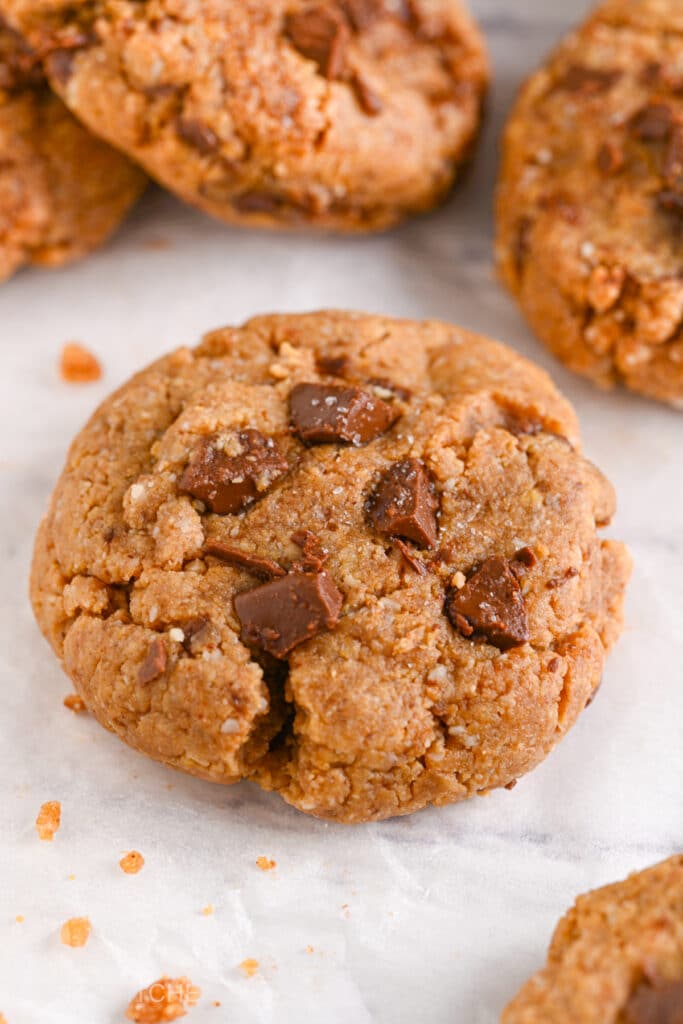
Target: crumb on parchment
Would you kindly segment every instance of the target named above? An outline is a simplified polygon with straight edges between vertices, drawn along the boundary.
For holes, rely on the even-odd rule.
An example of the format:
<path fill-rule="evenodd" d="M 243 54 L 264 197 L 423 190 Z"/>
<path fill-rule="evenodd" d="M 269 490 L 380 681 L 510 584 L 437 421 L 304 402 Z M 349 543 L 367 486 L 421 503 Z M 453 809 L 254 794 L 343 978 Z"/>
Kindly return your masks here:
<path fill-rule="evenodd" d="M 61 820 L 61 805 L 59 801 L 47 801 L 41 805 L 36 821 L 36 828 L 39 839 L 45 841 L 52 841 L 60 826 Z"/>
<path fill-rule="evenodd" d="M 205 916 L 209 916 L 213 915 L 214 911 L 214 906 L 211 904 L 207 904 L 202 910 L 202 914 Z"/>
<path fill-rule="evenodd" d="M 277 863 L 275 860 L 267 858 L 266 856 L 259 856 L 256 860 L 256 864 L 259 869 L 264 872 L 272 870 L 277 867 Z"/>
<path fill-rule="evenodd" d="M 164 976 L 133 996 L 126 1012 L 126 1018 L 136 1024 L 163 1024 L 185 1016 L 189 1008 L 196 1005 L 202 991 L 185 976 L 175 979 Z"/>
<path fill-rule="evenodd" d="M 139 851 L 133 850 L 124 855 L 118 863 L 124 873 L 129 874 L 136 874 L 141 870 L 145 863 L 143 855 Z"/>
<path fill-rule="evenodd" d="M 247 978 L 251 978 L 255 976 L 259 967 L 259 961 L 253 958 L 248 958 L 239 963 L 239 968 Z"/>
<path fill-rule="evenodd" d="M 82 698 L 78 694 L 70 693 L 64 698 L 63 703 L 65 707 L 75 713 L 80 713 L 86 711 L 86 706 Z"/>
<path fill-rule="evenodd" d="M 68 920 L 62 925 L 60 936 L 62 943 L 73 948 L 79 948 L 85 946 L 91 933 L 91 923 L 87 917 L 76 917 Z"/>
<path fill-rule="evenodd" d="M 98 359 L 85 347 L 75 342 L 71 342 L 64 345 L 61 351 L 59 368 L 61 378 L 68 383 L 87 383 L 99 380 L 102 375 L 102 368 Z"/>

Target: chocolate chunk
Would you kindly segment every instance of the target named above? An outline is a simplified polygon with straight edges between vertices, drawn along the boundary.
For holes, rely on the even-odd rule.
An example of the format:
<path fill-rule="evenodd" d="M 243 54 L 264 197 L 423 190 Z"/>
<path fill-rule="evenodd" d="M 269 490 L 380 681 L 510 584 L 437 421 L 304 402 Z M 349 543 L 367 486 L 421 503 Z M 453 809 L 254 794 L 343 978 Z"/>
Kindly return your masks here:
<path fill-rule="evenodd" d="M 319 572 L 327 560 L 328 555 L 315 534 L 309 530 L 302 529 L 297 531 L 291 536 L 291 540 L 301 549 L 303 557 L 301 561 L 295 564 L 294 568 L 299 571 L 306 572 Z"/>
<path fill-rule="evenodd" d="M 166 669 L 167 663 L 167 654 L 165 645 L 161 637 L 156 637 L 151 642 L 145 659 L 140 668 L 138 675 L 138 680 L 140 684 L 148 684 L 163 675 Z"/>
<path fill-rule="evenodd" d="M 617 69 L 607 69 L 591 68 L 585 65 L 575 64 L 570 66 L 557 83 L 556 88 L 570 92 L 578 92 L 589 96 L 601 94 L 611 89 L 622 76 L 622 72 Z"/>
<path fill-rule="evenodd" d="M 295 572 L 239 594 L 234 599 L 234 608 L 241 625 L 241 639 L 245 644 L 266 651 L 278 659 L 285 659 L 293 649 L 323 630 L 333 628 L 338 622 L 344 597 L 329 575 L 323 571 L 315 573 Z"/>
<path fill-rule="evenodd" d="M 219 147 L 219 140 L 217 135 L 208 125 L 197 119 L 193 118 L 179 117 L 176 123 L 177 134 L 187 143 L 203 155 L 209 155 L 216 152 Z"/>
<path fill-rule="evenodd" d="M 651 102 L 639 111 L 631 118 L 630 127 L 633 134 L 637 139 L 647 142 L 657 142 L 666 140 L 670 136 L 674 123 L 674 112 L 670 106 L 661 102 Z"/>
<path fill-rule="evenodd" d="M 683 1020 L 683 979 L 677 981 L 660 983 L 654 986 L 644 983 L 639 986 L 631 996 L 623 1011 L 624 1024 L 681 1024 Z"/>
<path fill-rule="evenodd" d="M 480 636 L 501 650 L 506 650 L 529 641 L 529 628 L 525 604 L 518 580 L 507 560 L 501 557 L 490 557 L 469 578 L 462 588 L 449 590 L 446 600 L 445 611 L 452 624 L 465 637 Z"/>
<path fill-rule="evenodd" d="M 661 208 L 669 213 L 673 213 L 680 217 L 683 217 L 683 191 L 665 190 L 661 190 L 657 197 L 658 202 Z"/>
<path fill-rule="evenodd" d="M 322 374 L 337 377 L 344 377 L 351 363 L 347 354 L 338 355 L 329 355 L 322 353 L 316 354 L 316 364 L 318 371 Z"/>
<path fill-rule="evenodd" d="M 423 547 L 433 548 L 437 542 L 438 528 L 436 513 L 438 502 L 426 469 L 419 460 L 412 458 L 393 464 L 383 476 L 369 500 L 368 505 L 369 518 L 378 531 L 393 537 L 406 538 Z"/>
<path fill-rule="evenodd" d="M 243 550 L 227 543 L 216 541 L 208 541 L 203 549 L 205 554 L 214 556 L 230 565 L 243 569 L 261 578 L 268 579 L 285 576 L 286 572 L 278 563 L 270 559 Z"/>
<path fill-rule="evenodd" d="M 521 568 L 522 570 L 532 568 L 537 564 L 537 559 L 535 554 L 529 546 L 524 546 L 516 552 L 512 560 L 512 566 L 516 565 Z M 512 570 L 519 572 L 520 568 L 516 570 Z"/>
<path fill-rule="evenodd" d="M 288 469 L 287 463 L 273 440 L 264 437 L 259 431 L 249 428 L 227 439 L 204 440 L 194 452 L 188 465 L 179 482 L 179 489 L 199 499 L 213 512 L 221 515 L 238 512 L 260 498 Z"/>
<path fill-rule="evenodd" d="M 309 444 L 343 442 L 358 445 L 372 440 L 387 430 L 400 417 L 400 412 L 390 404 L 368 392 L 354 387 L 330 386 L 314 383 L 302 383 L 295 386 L 290 393 L 290 412 L 293 429 L 303 441 Z"/>
<path fill-rule="evenodd" d="M 395 538 L 394 543 L 397 548 L 406 562 L 418 575 L 423 576 L 427 574 L 427 566 L 415 554 L 406 542 L 399 538 Z"/>
<path fill-rule="evenodd" d="M 331 80 L 340 78 L 345 68 L 347 46 L 350 38 L 350 30 L 343 14 L 335 5 L 327 3 L 286 15 L 284 31 L 286 36 L 295 48 L 305 57 L 315 62 L 323 75 Z"/>

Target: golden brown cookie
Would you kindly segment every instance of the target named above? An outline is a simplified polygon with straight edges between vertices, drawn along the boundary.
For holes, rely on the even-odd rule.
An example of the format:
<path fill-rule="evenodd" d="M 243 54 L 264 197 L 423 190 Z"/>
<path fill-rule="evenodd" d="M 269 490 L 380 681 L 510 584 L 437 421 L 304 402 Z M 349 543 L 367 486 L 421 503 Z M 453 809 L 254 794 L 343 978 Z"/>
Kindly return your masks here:
<path fill-rule="evenodd" d="M 46 66 L 53 85 L 74 113 L 94 132 L 129 154 L 163 185 L 220 219 L 270 227 L 304 225 L 338 230 L 367 231 L 385 228 L 406 215 L 428 209 L 445 195 L 477 132 L 488 66 L 478 29 L 457 0 L 208 0 L 152 0 L 144 4 L 131 0 L 2 0 L 0 7 L 9 13 L 47 57 Z"/>
<path fill-rule="evenodd" d="M 597 690 L 608 650 L 619 633 L 629 558 L 622 544 L 597 538 L 614 511 L 612 487 L 579 453 L 576 417 L 544 373 L 503 346 L 446 324 L 330 312 L 264 318 L 209 334 L 196 349 L 181 349 L 140 373 L 104 403 L 74 442 L 37 539 L 31 585 L 35 615 L 86 704 L 102 723 L 148 755 L 204 778 L 226 783 L 250 777 L 306 812 L 348 822 L 383 818 L 505 787 L 544 759 Z"/>
<path fill-rule="evenodd" d="M 675 405 L 683 406 L 683 7 L 678 0 L 611 0 L 599 7 L 582 27 L 563 41 L 546 64 L 525 84 L 507 127 L 498 196 L 498 262 L 501 273 L 537 334 L 565 364 L 604 386 L 621 383 L 635 391 Z"/>
<path fill-rule="evenodd" d="M 501 1024 L 679 1024 L 683 1019 L 683 853 L 617 883 L 583 895 L 559 923 L 552 941 L 546 967 L 529 981 L 502 1014 Z"/>
<path fill-rule="evenodd" d="M 24 42 L 0 20 L 0 282 L 26 263 L 56 266 L 85 255 L 112 232 L 144 188 L 145 176 L 127 160 L 90 134 L 78 124 L 60 100 L 50 92 L 37 61 Z"/>

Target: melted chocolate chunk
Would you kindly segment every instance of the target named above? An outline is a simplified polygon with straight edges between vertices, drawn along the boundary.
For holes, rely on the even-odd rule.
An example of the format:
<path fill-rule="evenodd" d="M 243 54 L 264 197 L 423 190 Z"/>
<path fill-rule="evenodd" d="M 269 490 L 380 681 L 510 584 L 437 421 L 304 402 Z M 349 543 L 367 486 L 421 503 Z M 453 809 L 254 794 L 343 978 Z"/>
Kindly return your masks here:
<path fill-rule="evenodd" d="M 247 429 L 232 437 L 219 448 L 217 440 L 201 442 L 194 452 L 188 465 L 179 482 L 179 489 L 202 501 L 212 512 L 223 515 L 238 512 L 263 496 L 276 480 L 287 472 L 287 463 L 273 440 L 265 437 L 257 430 Z"/>
<path fill-rule="evenodd" d="M 529 641 L 528 619 L 524 600 L 517 577 L 511 568 L 510 562 L 502 557 L 490 557 L 469 578 L 461 589 L 451 589 L 447 595 L 445 611 L 453 626 L 465 637 L 480 636 L 501 650 L 506 650 Z"/>
<path fill-rule="evenodd" d="M 138 680 L 140 684 L 148 684 L 163 675 L 166 669 L 167 663 L 167 653 L 165 645 L 161 637 L 156 637 L 151 642 L 145 659 L 140 668 L 138 675 Z"/>
<path fill-rule="evenodd" d="M 651 102 L 635 114 L 630 122 L 630 127 L 633 134 L 637 139 L 647 142 L 658 142 L 666 140 L 670 136 L 674 123 L 674 113 L 671 107 L 665 103 L 659 102 Z"/>
<path fill-rule="evenodd" d="M 609 91 L 622 75 L 621 70 L 600 69 L 578 64 L 574 64 L 569 68 L 557 83 L 556 88 L 570 92 L 579 92 L 585 95 L 597 95 Z"/>
<path fill-rule="evenodd" d="M 286 16 L 284 30 L 285 35 L 300 54 L 316 63 L 321 74 L 331 80 L 340 78 L 345 68 L 347 47 L 350 37 L 349 26 L 341 10 L 335 4 L 322 4 Z"/>
<path fill-rule="evenodd" d="M 332 628 L 338 623 L 343 601 L 343 595 L 329 575 L 322 571 L 314 573 L 293 572 L 285 576 L 239 594 L 234 598 L 234 608 L 241 625 L 241 639 L 247 645 L 265 651 L 279 659 L 285 659 L 292 650 L 323 630 Z"/>
<path fill-rule="evenodd" d="M 211 128 L 200 120 L 195 118 L 179 117 L 176 123 L 176 131 L 179 136 L 202 155 L 209 155 L 217 151 L 220 145 L 218 137 Z"/>
<path fill-rule="evenodd" d="M 323 353 L 316 356 L 316 365 L 318 370 L 321 374 L 343 378 L 349 368 L 350 362 L 348 355 L 344 354 L 340 355 L 328 355 Z"/>
<path fill-rule="evenodd" d="M 314 383 L 301 383 L 294 387 L 290 395 L 290 412 L 293 429 L 306 444 L 315 444 L 340 442 L 358 445 L 372 440 L 387 430 L 400 417 L 400 411 L 371 393 L 355 387 L 331 386 Z"/>
<path fill-rule="evenodd" d="M 278 563 L 272 560 L 241 549 L 227 543 L 216 541 L 208 541 L 204 548 L 204 553 L 215 557 L 231 565 L 245 570 L 261 578 L 268 579 L 286 576 L 286 571 Z"/>
<path fill-rule="evenodd" d="M 392 536 L 411 540 L 422 547 L 434 548 L 438 535 L 437 511 L 438 502 L 426 468 L 419 460 L 412 458 L 394 464 L 384 474 L 368 502 L 368 514 L 372 523 L 379 532 Z"/>
<path fill-rule="evenodd" d="M 679 981 L 661 983 L 653 986 L 646 983 L 640 985 L 631 996 L 623 1012 L 624 1024 L 683 1024 L 683 979 Z"/>

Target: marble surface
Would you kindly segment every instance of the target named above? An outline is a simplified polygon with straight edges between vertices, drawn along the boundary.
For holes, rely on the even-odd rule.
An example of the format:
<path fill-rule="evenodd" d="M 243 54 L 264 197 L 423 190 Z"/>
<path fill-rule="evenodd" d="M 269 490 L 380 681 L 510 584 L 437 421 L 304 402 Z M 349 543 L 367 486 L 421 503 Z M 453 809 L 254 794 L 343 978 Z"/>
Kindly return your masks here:
<path fill-rule="evenodd" d="M 567 373 L 535 342 L 491 272 L 491 198 L 498 132 L 519 80 L 586 4 L 551 0 L 479 0 L 473 4 L 487 33 L 497 73 L 484 143 L 471 173 L 446 208 L 384 237 L 360 241 L 271 237 L 224 228 L 154 192 L 111 246 L 80 266 L 58 273 L 24 272 L 0 291 L 0 542 L 2 553 L 0 625 L 2 838 L 0 842 L 0 1008 L 10 1024 L 116 1024 L 134 991 L 163 974 L 187 974 L 204 992 L 192 1022 L 355 1024 L 494 1024 L 504 1003 L 543 959 L 553 923 L 578 893 L 683 849 L 683 640 L 682 415 L 623 394 L 605 396 Z M 587 451 L 617 485 L 621 509 L 610 531 L 630 543 L 636 566 L 628 600 L 626 633 L 611 659 L 600 696 L 558 750 L 513 791 L 383 824 L 346 828 L 310 820 L 246 783 L 227 790 L 182 777 L 133 753 L 86 716 L 71 715 L 60 703 L 70 688 L 33 623 L 25 592 L 32 536 L 73 434 L 108 391 L 141 365 L 179 343 L 192 343 L 205 330 L 263 311 L 350 306 L 400 315 L 442 317 L 501 338 L 546 366 L 580 411 Z M 58 350 L 67 339 L 80 339 L 99 354 L 107 371 L 101 383 L 79 389 L 62 384 L 55 373 Z M 53 845 L 37 842 L 33 824 L 39 805 L 46 799 L 61 799 L 64 823 Z M 82 951 L 64 948 L 57 937 L 63 920 L 86 913 L 93 923 L 93 937 Z M 147 864 L 136 878 L 123 875 L 116 862 L 131 847 L 143 851 Z M 236 965 L 249 956 L 260 961 L 257 976 L 247 980 Z M 266 874 L 254 867 L 258 855 L 276 858 L 277 870 Z"/>

